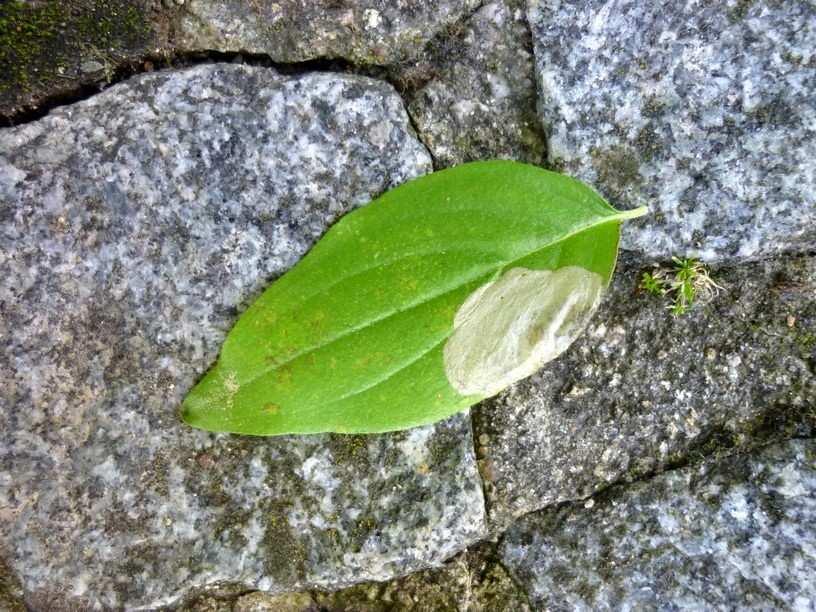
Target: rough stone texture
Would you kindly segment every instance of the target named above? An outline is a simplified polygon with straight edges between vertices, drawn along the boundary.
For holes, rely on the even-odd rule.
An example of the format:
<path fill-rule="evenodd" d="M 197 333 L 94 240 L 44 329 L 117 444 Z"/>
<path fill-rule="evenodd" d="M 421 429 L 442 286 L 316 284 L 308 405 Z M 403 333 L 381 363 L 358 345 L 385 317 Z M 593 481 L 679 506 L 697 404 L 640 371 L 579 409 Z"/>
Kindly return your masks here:
<path fill-rule="evenodd" d="M 816 246 L 816 7 L 812 2 L 692 1 L 585 0 L 568 2 L 534 0 L 528 12 L 533 34 L 540 91 L 540 117 L 550 136 L 550 159 L 567 173 L 590 182 L 619 207 L 650 206 L 652 214 L 632 223 L 622 245 L 662 259 L 677 254 L 698 255 L 708 259 L 755 258 L 785 251 L 812 251 Z"/>
<path fill-rule="evenodd" d="M 451 560 L 439 569 L 427 570 L 384 584 L 373 583 L 354 587 L 334 593 L 315 593 L 314 598 L 322 612 L 344 612 L 350 610 L 358 612 L 378 612 L 401 611 L 434 612 L 445 610 L 465 612 L 529 612 L 530 608 L 526 594 L 517 586 L 497 559 L 493 547 L 481 545 L 463 553 Z"/>
<path fill-rule="evenodd" d="M 8 0 L 0 3 L 0 126 L 23 109 L 35 109 L 43 102 L 109 82 L 119 70 L 136 61 L 143 70 L 143 58 L 157 55 L 165 46 L 175 11 L 172 2 L 166 7 L 158 0 Z"/>
<path fill-rule="evenodd" d="M 584 504 L 576 504 L 531 515 L 512 528 L 501 545 L 501 555 L 509 570 L 527 587 L 535 607 L 552 610 L 614 610 L 627 609 L 688 610 L 813 610 L 816 606 L 816 464 L 816 440 L 794 441 L 768 448 L 753 456 L 734 456 L 725 461 L 669 472 L 648 482 L 616 490 Z"/>
<path fill-rule="evenodd" d="M 19 581 L 2 556 L 0 556 L 0 610 L 7 612 L 26 612 L 23 589 Z"/>
<path fill-rule="evenodd" d="M 433 35 L 448 25 L 461 19 L 478 6 L 479 0 L 406 0 L 396 3 L 389 0 L 359 1 L 314 0 L 307 2 L 300 0 L 280 0 L 276 2 L 258 2 L 254 0 L 187 0 L 178 28 L 177 43 L 181 48 L 210 49 L 268 54 L 277 62 L 296 62 L 318 58 L 343 58 L 359 64 L 383 65 L 415 57 Z"/>
<path fill-rule="evenodd" d="M 521 2 L 514 0 L 498 0 L 484 5 L 462 26 L 437 38 L 421 60 L 397 72 L 396 80 L 404 85 L 409 94 L 408 108 L 422 139 L 433 155 L 438 167 L 446 167 L 478 159 L 505 158 L 539 164 L 545 161 L 546 146 L 536 113 L 536 93 L 530 36 Z M 424 82 L 418 92 L 411 89 Z"/>
<path fill-rule="evenodd" d="M 307 592 L 282 595 L 272 595 L 256 592 L 231 598 L 203 596 L 176 610 L 178 612 L 389 612 L 408 611 L 427 612 L 450 611 L 473 612 L 529 612 L 530 608 L 526 593 L 514 582 L 496 557 L 495 545 L 481 544 L 456 556 L 439 568 L 426 570 L 385 583 L 365 583 L 335 592 Z"/>
<path fill-rule="evenodd" d="M 323 612 L 317 605 L 310 592 L 302 592 L 272 595 L 257 591 L 232 597 L 223 597 L 203 595 L 181 606 L 166 609 L 176 612 Z"/>
<path fill-rule="evenodd" d="M 588 329 L 567 352 L 534 375 L 479 406 L 475 413 L 476 433 L 492 523 L 499 530 L 517 516 L 546 505 L 585 497 L 617 481 L 636 479 L 706 455 L 777 438 L 816 432 L 816 257 L 804 257 L 749 264 L 716 270 L 713 277 L 725 288 L 718 297 L 680 317 L 671 316 L 662 299 L 636 290 L 641 269 L 636 261 L 622 261 L 610 289 Z"/>
<path fill-rule="evenodd" d="M 368 66 L 392 65 L 414 60 L 432 38 L 450 28 L 454 28 L 480 5 L 479 0 L 404 0 L 398 3 L 382 0 L 372 2 L 325 0 L 303 2 L 299 0 L 186 0 L 8 0 L 0 3 L 0 126 L 24 121 L 52 107 L 90 94 L 128 76 L 161 67 L 185 65 L 208 52 L 246 52 L 267 56 L 275 62 L 297 62 L 314 59 L 337 58 Z"/>
<path fill-rule="evenodd" d="M 397 434 L 366 437 L 320 436 L 265 439 L 206 433 L 186 427 L 176 415 L 182 397 L 213 360 L 236 315 L 270 280 L 293 264 L 338 216 L 394 185 L 430 170 L 430 157 L 411 133 L 402 103 L 391 87 L 368 78 L 318 73 L 286 78 L 268 69 L 216 64 L 185 71 L 147 74 L 30 124 L 0 132 L 0 548 L 24 587 L 28 606 L 51 610 L 151 606 L 171 603 L 190 589 L 216 582 L 275 591 L 385 579 L 440 562 L 483 534 L 484 509 L 467 416 Z"/>
<path fill-rule="evenodd" d="M 318 612 L 318 609 L 310 593 L 295 593 L 275 596 L 271 596 L 258 592 L 239 597 L 230 608 L 230 612 Z"/>

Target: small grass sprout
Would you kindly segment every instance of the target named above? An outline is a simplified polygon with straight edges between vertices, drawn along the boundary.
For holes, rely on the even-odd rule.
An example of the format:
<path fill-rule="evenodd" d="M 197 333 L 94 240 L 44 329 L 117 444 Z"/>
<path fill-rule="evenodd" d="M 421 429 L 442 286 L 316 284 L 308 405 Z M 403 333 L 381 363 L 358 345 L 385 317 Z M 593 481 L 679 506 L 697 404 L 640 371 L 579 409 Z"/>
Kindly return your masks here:
<path fill-rule="evenodd" d="M 660 296 L 664 295 L 667 292 L 665 279 L 659 276 L 659 271 L 655 271 L 655 275 L 649 272 L 644 272 L 641 279 L 640 288 L 645 291 L 653 295 Z"/>
<path fill-rule="evenodd" d="M 674 316 L 679 316 L 687 313 L 698 299 L 705 301 L 717 295 L 722 288 L 712 279 L 706 266 L 698 260 L 693 258 L 681 258 L 674 256 L 672 260 L 673 264 L 669 266 L 661 266 L 656 264 L 653 270 L 642 274 L 639 288 L 653 295 L 660 296 L 668 296 L 671 301 L 667 306 Z"/>

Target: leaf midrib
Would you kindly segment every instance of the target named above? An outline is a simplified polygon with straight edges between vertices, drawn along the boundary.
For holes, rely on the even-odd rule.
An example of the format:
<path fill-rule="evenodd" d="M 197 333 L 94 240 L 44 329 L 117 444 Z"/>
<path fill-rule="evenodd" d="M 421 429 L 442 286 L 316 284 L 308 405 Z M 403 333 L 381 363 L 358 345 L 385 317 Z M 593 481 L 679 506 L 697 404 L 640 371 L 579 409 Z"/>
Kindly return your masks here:
<path fill-rule="evenodd" d="M 384 321 L 398 314 L 410 311 L 423 305 L 437 298 L 453 292 L 487 274 L 482 273 L 457 284 L 455 287 L 440 292 L 424 296 L 418 301 L 405 308 L 393 310 L 385 315 L 371 319 L 331 338 L 325 342 L 317 344 L 291 356 L 287 360 L 267 369 L 262 369 L 260 373 L 247 380 L 240 383 L 242 387 L 253 385 L 260 379 L 303 356 L 311 354 L 364 329 Z M 578 228 L 558 239 L 550 242 L 511 260 L 505 261 L 496 266 L 494 273 L 500 272 L 511 265 L 567 240 L 583 232 L 610 222 L 622 220 L 628 211 L 618 211 L 617 215 L 612 215 L 598 222 L 585 225 Z M 368 388 L 351 393 L 348 398 L 367 389 Z M 400 370 L 396 370 L 384 380 L 386 380 Z M 375 269 L 380 266 L 373 266 L 366 271 Z M 334 286 L 344 281 L 338 281 Z"/>
<path fill-rule="evenodd" d="M 327 286 L 319 289 L 301 298 L 299 303 L 286 307 L 281 314 L 286 314 L 317 296 L 328 292 L 335 287 L 350 279 L 376 269 L 381 266 L 390 265 L 408 257 L 416 256 L 418 255 L 423 256 L 431 253 L 422 250 L 414 252 L 402 254 L 395 258 L 375 263 L 375 265 L 363 267 L 355 270 L 350 274 L 331 283 Z M 497 211 L 479 209 L 475 207 L 472 208 L 482 215 L 495 218 L 501 223 L 504 219 L 503 215 Z M 462 210 L 440 210 L 434 211 L 436 215 L 443 216 L 449 215 L 456 218 L 461 217 Z M 475 239 L 468 239 L 467 242 L 480 243 L 487 241 Z M 366 208 L 355 210 L 351 214 L 366 212 Z M 392 218 L 388 221 L 392 223 L 396 220 Z M 439 253 L 444 253 L 444 251 L 432 251 Z M 449 250 L 460 250 L 453 247 Z"/>

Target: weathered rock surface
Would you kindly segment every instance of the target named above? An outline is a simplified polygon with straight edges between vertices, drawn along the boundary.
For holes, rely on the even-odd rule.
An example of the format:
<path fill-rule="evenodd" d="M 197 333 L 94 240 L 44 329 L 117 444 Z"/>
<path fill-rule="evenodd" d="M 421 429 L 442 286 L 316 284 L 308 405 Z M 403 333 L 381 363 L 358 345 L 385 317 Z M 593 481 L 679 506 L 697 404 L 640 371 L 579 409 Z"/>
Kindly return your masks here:
<path fill-rule="evenodd" d="M 43 100 L 73 94 L 85 87 L 89 88 L 109 82 L 119 70 L 134 63 L 141 65 L 147 56 L 155 56 L 165 49 L 176 11 L 174 3 L 157 0 L 72 0 L 68 2 L 57 0 L 10 0 L 0 3 L 0 123 L 24 109 L 36 109 Z"/>
<path fill-rule="evenodd" d="M 618 481 L 631 481 L 710 454 L 796 435 L 816 435 L 816 257 L 804 257 L 748 264 L 714 271 L 714 277 L 725 289 L 715 298 L 680 317 L 671 316 L 662 299 L 636 290 L 641 268 L 633 259 L 621 263 L 611 287 L 585 334 L 559 359 L 475 409 L 475 427 L 493 527 L 500 530 L 515 517 L 550 504 L 583 498 Z"/>
<path fill-rule="evenodd" d="M 755 258 L 785 251 L 812 251 L 816 246 L 816 9 L 810 2 L 671 2 L 608 1 L 553 2 L 534 0 L 528 12 L 533 35 L 540 92 L 540 117 L 549 135 L 550 159 L 567 173 L 592 183 L 610 200 L 621 207 L 650 206 L 652 214 L 632 223 L 622 245 L 665 260 L 671 255 L 697 254 L 708 259 Z"/>
<path fill-rule="evenodd" d="M 536 113 L 536 92 L 530 35 L 521 2 L 513 0 L 497 0 L 484 5 L 461 27 L 434 41 L 421 60 L 399 71 L 396 80 L 406 85 L 409 98 L 408 108 L 423 141 L 434 156 L 437 166 L 446 167 L 478 159 L 505 158 L 539 164 L 545 161 L 546 146 Z M 411 89 L 419 83 L 425 82 L 416 92 Z"/>
<path fill-rule="evenodd" d="M 14 573 L 3 558 L 0 555 L 0 610 L 11 612 L 26 612 L 24 601 L 24 594 L 22 586 Z"/>
<path fill-rule="evenodd" d="M 269 69 L 213 64 L 185 71 L 147 74 L 33 123 L 0 132 L 0 547 L 33 609 L 92 609 L 170 604 L 190 589 L 217 582 L 275 592 L 385 579 L 440 562 L 483 535 L 484 508 L 466 416 L 398 434 L 366 437 L 323 436 L 262 439 L 210 434 L 185 427 L 176 414 L 181 398 L 212 362 L 237 313 L 274 277 L 296 262 L 336 217 L 394 185 L 430 170 L 430 157 L 411 133 L 402 103 L 391 87 L 368 78 L 322 74 L 284 77 Z"/>
<path fill-rule="evenodd" d="M 543 511 L 527 517 L 509 531 L 500 547 L 502 559 L 510 571 L 529 589 L 531 600 L 537 608 L 557 610 L 687 609 L 813 610 L 816 605 L 816 452 L 816 440 L 798 440 L 765 449 L 752 456 L 735 456 L 726 460 L 669 472 L 639 485 L 616 488 L 590 502 Z"/>
<path fill-rule="evenodd" d="M 448 561 L 442 568 L 423 571 L 388 583 L 359 585 L 333 593 L 314 593 L 314 599 L 321 611 L 330 612 L 378 612 L 403 611 L 431 612 L 446 611 L 469 612 L 530 612 L 526 594 L 514 581 L 498 561 L 492 546 L 479 546 L 465 552 Z"/>
<path fill-rule="evenodd" d="M 464 17 L 479 5 L 478 0 L 408 0 L 396 3 L 387 0 L 339 2 L 335 0 L 259 2 L 252 0 L 187 0 L 178 28 L 177 43 L 181 48 L 210 49 L 268 54 L 273 60 L 281 62 L 296 62 L 318 58 L 343 58 L 359 64 L 383 65 L 415 57 L 425 44 L 440 30 Z"/>
<path fill-rule="evenodd" d="M 297 62 L 315 59 L 342 59 L 365 66 L 393 65 L 414 60 L 433 37 L 460 22 L 479 6 L 479 0 L 448 0 L 433 2 L 426 0 L 355 2 L 282 0 L 277 2 L 248 0 L 74 0 L 11 0 L 0 3 L 0 126 L 20 121 L 30 114 L 102 88 L 130 74 L 153 70 L 153 66 L 183 65 L 210 51 L 260 54 L 275 62 Z"/>
<path fill-rule="evenodd" d="M 202 595 L 177 608 L 176 612 L 392 612 L 404 611 L 435 612 L 441 611 L 478 612 L 531 611 L 526 593 L 514 582 L 497 558 L 495 544 L 480 544 L 452 558 L 441 567 L 422 571 L 384 583 L 364 583 L 334 592 L 319 591 L 274 595 L 256 592 L 234 596 Z"/>

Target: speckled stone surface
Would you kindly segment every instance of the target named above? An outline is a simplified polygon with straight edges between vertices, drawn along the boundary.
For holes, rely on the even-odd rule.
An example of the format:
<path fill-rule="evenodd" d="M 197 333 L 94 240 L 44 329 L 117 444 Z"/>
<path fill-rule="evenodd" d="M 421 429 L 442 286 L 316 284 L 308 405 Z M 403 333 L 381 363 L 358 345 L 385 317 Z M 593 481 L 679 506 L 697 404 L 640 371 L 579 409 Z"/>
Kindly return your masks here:
<path fill-rule="evenodd" d="M 452 558 L 441 567 L 422 571 L 392 581 L 364 583 L 334 592 L 319 591 L 272 595 L 256 592 L 230 597 L 203 595 L 174 610 L 174 612 L 438 612 L 530 612 L 531 608 L 524 590 L 518 586 L 498 560 L 495 544 L 480 544 Z"/>
<path fill-rule="evenodd" d="M 191 589 L 216 582 L 270 591 L 340 586 L 366 580 L 382 580 L 440 562 L 483 535 L 484 508 L 467 416 L 397 434 L 366 437 L 323 436 L 264 439 L 210 434 L 186 427 L 176 413 L 186 391 L 212 362 L 237 314 L 270 280 L 293 264 L 337 217 L 388 188 L 430 170 L 430 157 L 410 131 L 402 102 L 390 86 L 367 78 L 316 73 L 286 78 L 269 69 L 217 64 L 184 71 L 147 74 L 28 125 L 0 132 L 0 549 L 23 586 L 27 604 L 37 610 L 133 609 L 172 603 Z"/>
<path fill-rule="evenodd" d="M 816 435 L 816 257 L 801 257 L 715 269 L 712 277 L 724 287 L 720 295 L 679 318 L 671 315 L 662 299 L 636 290 L 642 267 L 633 259 L 621 262 L 610 290 L 586 331 L 566 353 L 531 377 L 479 406 L 474 413 L 477 442 L 494 529 L 501 529 L 519 515 L 554 503 L 583 498 L 613 483 L 647 476 L 673 466 L 738 447 L 796 435 Z"/>
<path fill-rule="evenodd" d="M 694 253 L 710 260 L 756 258 L 785 251 L 806 252 L 816 248 L 816 7 L 812 2 L 691 1 L 583 0 L 572 2 L 533 0 L 528 11 L 534 41 L 540 93 L 540 117 L 549 135 L 550 160 L 569 174 L 589 182 L 619 207 L 649 206 L 653 214 L 631 223 L 622 245 L 659 258 Z"/>
<path fill-rule="evenodd" d="M 176 42 L 182 48 L 263 53 L 280 62 L 295 62 L 319 58 L 343 58 L 356 63 L 382 65 L 405 60 L 417 55 L 424 45 L 440 30 L 464 17 L 479 5 L 479 0 L 402 0 L 396 3 L 389 0 L 362 1 L 310 0 L 280 0 L 276 2 L 249 0 L 187 0 L 179 23 Z"/>
<path fill-rule="evenodd" d="M 546 146 L 536 113 L 536 92 L 531 41 L 521 0 L 498 0 L 486 3 L 456 31 L 449 32 L 449 36 L 434 41 L 422 60 L 404 70 L 398 77 L 410 87 L 415 79 L 428 80 L 419 89 L 409 94 L 408 109 L 423 141 L 434 156 L 437 167 L 446 167 L 478 159 L 505 158 L 539 164 L 545 161 Z"/>
<path fill-rule="evenodd" d="M 816 466 L 816 440 L 794 441 L 767 448 L 752 456 L 735 456 L 723 461 L 670 472 L 648 482 L 616 489 L 597 499 L 531 515 L 510 530 L 500 546 L 502 559 L 515 577 L 527 587 L 536 608 L 552 610 L 795 610 L 804 612 L 816 608 Z"/>
<path fill-rule="evenodd" d="M 462 612 L 531 612 L 525 591 L 518 586 L 498 560 L 494 545 L 479 545 L 454 557 L 440 568 L 427 570 L 387 583 L 371 583 L 355 586 L 333 593 L 314 592 L 313 596 L 320 612 L 441 612 L 451 611 Z"/>

